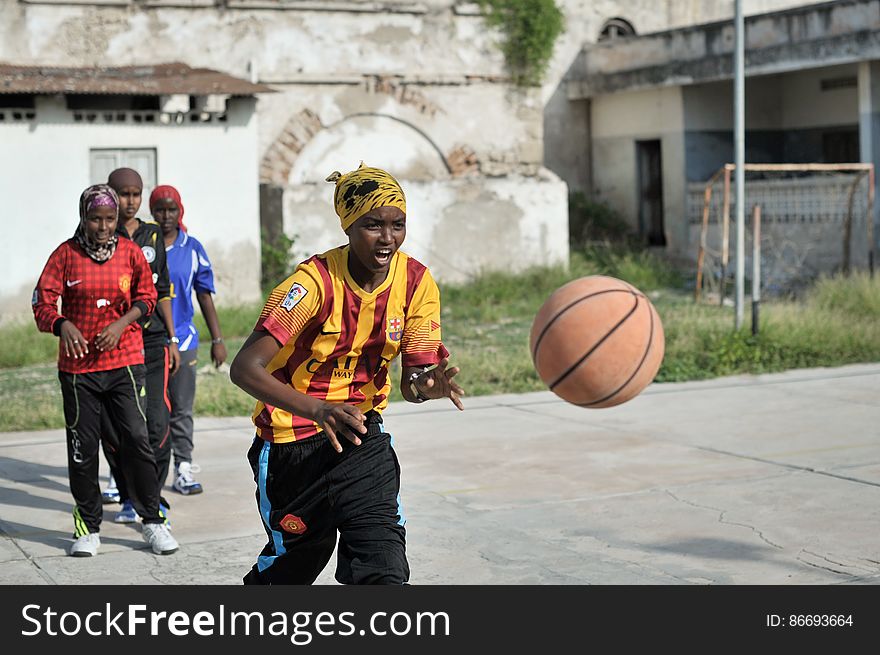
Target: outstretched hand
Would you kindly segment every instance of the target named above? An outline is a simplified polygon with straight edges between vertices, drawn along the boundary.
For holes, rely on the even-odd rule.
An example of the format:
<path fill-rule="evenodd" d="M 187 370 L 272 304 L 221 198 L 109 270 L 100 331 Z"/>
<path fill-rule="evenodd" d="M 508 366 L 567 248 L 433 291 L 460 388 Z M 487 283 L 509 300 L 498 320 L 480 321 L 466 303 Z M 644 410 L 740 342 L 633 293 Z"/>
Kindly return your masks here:
<path fill-rule="evenodd" d="M 430 399 L 436 399 L 448 397 L 459 410 L 464 410 L 460 397 L 465 395 L 465 391 L 453 379 L 461 370 L 457 367 L 448 368 L 449 360 L 447 356 L 441 360 L 435 368 L 426 371 L 415 378 L 414 383 L 418 392 L 424 397 Z"/>
<path fill-rule="evenodd" d="M 365 423 L 366 418 L 361 410 L 352 405 L 325 402 L 315 414 L 315 420 L 324 431 L 336 451 L 342 453 L 342 447 L 339 441 L 338 432 L 355 445 L 360 445 L 361 441 L 356 433 L 367 434 L 367 429 Z"/>

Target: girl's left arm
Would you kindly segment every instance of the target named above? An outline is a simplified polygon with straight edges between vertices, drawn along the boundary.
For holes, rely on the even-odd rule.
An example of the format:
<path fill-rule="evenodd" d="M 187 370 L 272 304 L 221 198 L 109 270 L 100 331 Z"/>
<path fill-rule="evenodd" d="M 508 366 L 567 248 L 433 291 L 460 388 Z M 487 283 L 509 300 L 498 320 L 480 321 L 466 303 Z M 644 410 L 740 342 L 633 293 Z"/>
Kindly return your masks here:
<path fill-rule="evenodd" d="M 196 296 L 212 338 L 211 353 L 211 357 L 212 361 L 216 367 L 221 366 L 225 361 L 227 357 L 227 351 L 223 339 L 218 316 L 216 310 L 211 293 L 207 292 L 198 292 Z"/>

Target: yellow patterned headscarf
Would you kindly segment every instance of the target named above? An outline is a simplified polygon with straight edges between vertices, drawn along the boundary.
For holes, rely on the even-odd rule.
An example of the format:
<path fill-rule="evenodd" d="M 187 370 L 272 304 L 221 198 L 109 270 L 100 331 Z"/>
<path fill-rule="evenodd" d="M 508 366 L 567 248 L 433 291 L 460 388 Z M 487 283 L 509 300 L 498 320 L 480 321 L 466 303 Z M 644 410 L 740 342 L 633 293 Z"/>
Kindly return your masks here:
<path fill-rule="evenodd" d="M 346 174 L 335 172 L 325 179 L 329 182 L 335 182 L 334 204 L 336 212 L 340 218 L 343 231 L 347 230 L 356 220 L 366 213 L 379 207 L 390 206 L 396 207 L 406 214 L 406 202 L 404 192 L 396 179 L 384 170 L 365 166 L 362 161 L 359 168 Z"/>

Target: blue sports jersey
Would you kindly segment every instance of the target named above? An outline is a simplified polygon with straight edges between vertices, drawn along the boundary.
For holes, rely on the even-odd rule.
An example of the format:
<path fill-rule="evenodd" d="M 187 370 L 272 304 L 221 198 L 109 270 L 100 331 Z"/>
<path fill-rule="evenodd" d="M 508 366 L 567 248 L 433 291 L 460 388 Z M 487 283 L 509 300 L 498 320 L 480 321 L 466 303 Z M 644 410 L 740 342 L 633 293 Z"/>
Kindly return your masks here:
<path fill-rule="evenodd" d="M 194 310 L 192 293 L 215 292 L 212 267 L 205 250 L 201 243 L 181 229 L 173 245 L 166 247 L 173 317 L 180 351 L 193 350 L 198 347 L 198 332 L 193 323 Z"/>

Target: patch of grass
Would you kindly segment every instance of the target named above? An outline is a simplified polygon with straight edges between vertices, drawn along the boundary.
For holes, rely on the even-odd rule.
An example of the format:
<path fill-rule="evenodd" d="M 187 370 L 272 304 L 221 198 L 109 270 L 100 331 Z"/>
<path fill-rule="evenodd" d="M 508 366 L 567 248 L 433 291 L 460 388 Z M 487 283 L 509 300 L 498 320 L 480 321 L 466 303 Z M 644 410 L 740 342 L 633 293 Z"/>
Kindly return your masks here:
<path fill-rule="evenodd" d="M 582 254 L 576 257 L 572 266 L 573 272 L 578 273 L 574 278 L 583 275 L 600 274 L 618 278 L 627 282 L 644 292 L 667 288 L 674 289 L 682 288 L 683 276 L 660 257 L 648 250 L 640 249 L 632 249 L 619 245 L 605 244 L 586 246 Z"/>
<path fill-rule="evenodd" d="M 880 319 L 880 277 L 871 277 L 868 273 L 860 272 L 849 275 L 825 276 L 818 279 L 814 286 L 807 292 L 806 301 L 808 305 L 831 314 L 842 314 L 856 317 Z"/>
<path fill-rule="evenodd" d="M 210 349 L 206 346 L 200 346 L 199 353 L 197 376 L 196 397 L 194 403 L 194 414 L 206 416 L 250 416 L 257 401 L 232 383 L 229 378 L 229 365 L 240 349 L 246 339 L 238 337 L 226 340 L 228 357 L 226 363 L 219 369 L 215 368 L 210 359 Z"/>
<path fill-rule="evenodd" d="M 666 340 L 666 354 L 656 381 L 679 381 L 703 379 L 732 374 L 777 372 L 795 368 L 836 366 L 853 363 L 880 361 L 880 304 L 852 303 L 848 300 L 862 292 L 870 298 L 880 297 L 880 280 L 830 278 L 810 291 L 803 302 L 782 300 L 762 305 L 759 334 L 752 336 L 750 329 L 733 330 L 733 308 L 693 304 L 685 296 L 674 302 L 660 300 L 655 304 L 664 324 Z M 750 325 L 751 318 L 747 311 L 745 325 Z M 835 310 L 829 309 L 829 302 L 837 303 Z"/>
<path fill-rule="evenodd" d="M 11 431 L 46 429 L 64 427 L 61 393 L 56 364 L 41 364 L 22 368 L 0 370 L 0 397 L 3 401 L 0 405 L 0 432 Z"/>
<path fill-rule="evenodd" d="M 483 275 L 464 285 L 443 285 L 443 339 L 452 354 L 452 363 L 463 369 L 458 379 L 470 396 L 545 390 L 532 365 L 527 343 L 533 317 L 546 298 L 562 284 L 582 276 L 601 273 L 625 279 L 649 294 L 664 324 L 666 355 L 657 378 L 658 382 L 696 380 L 741 373 L 766 373 L 789 369 L 880 361 L 880 279 L 861 275 L 822 278 L 798 300 L 777 300 L 762 304 L 760 334 L 752 337 L 749 330 L 733 331 L 733 308 L 694 303 L 691 294 L 681 289 L 681 277 L 652 253 L 596 245 L 573 254 L 568 271 L 561 267 L 535 269 L 516 275 L 494 273 Z M 29 365 L 0 370 L 0 431 L 63 427 L 60 392 L 54 362 L 57 339 L 48 335 L 49 348 L 21 347 L 19 360 Z M 247 416 L 253 411 L 254 400 L 229 382 L 227 368 L 214 372 L 209 362 L 207 346 L 201 346 L 195 411 L 200 415 Z M 231 362 L 255 323 L 261 306 L 218 309 Z M 29 325 L 0 328 L 0 342 L 12 348 L 16 340 L 25 341 L 38 333 Z M 398 360 L 392 364 L 392 400 L 400 400 Z M 40 357 L 43 363 L 33 365 L 30 360 Z"/>
<path fill-rule="evenodd" d="M 590 243 L 599 242 L 611 242 L 635 245 L 636 237 L 629 225 L 616 210 L 606 203 L 597 201 L 587 197 L 583 192 L 574 192 L 569 195 L 569 239 L 572 249 L 577 250 Z"/>
<path fill-rule="evenodd" d="M 0 369 L 56 361 L 58 353 L 58 338 L 51 334 L 39 332 L 34 321 L 23 321 L 4 325 L 0 330 Z"/>
<path fill-rule="evenodd" d="M 218 320 L 225 339 L 240 337 L 246 337 L 250 335 L 263 307 L 263 302 L 253 304 L 233 306 L 223 306 L 217 307 Z M 200 343 L 209 343 L 211 338 L 210 332 L 200 311 L 196 309 L 193 323 L 199 332 Z"/>

